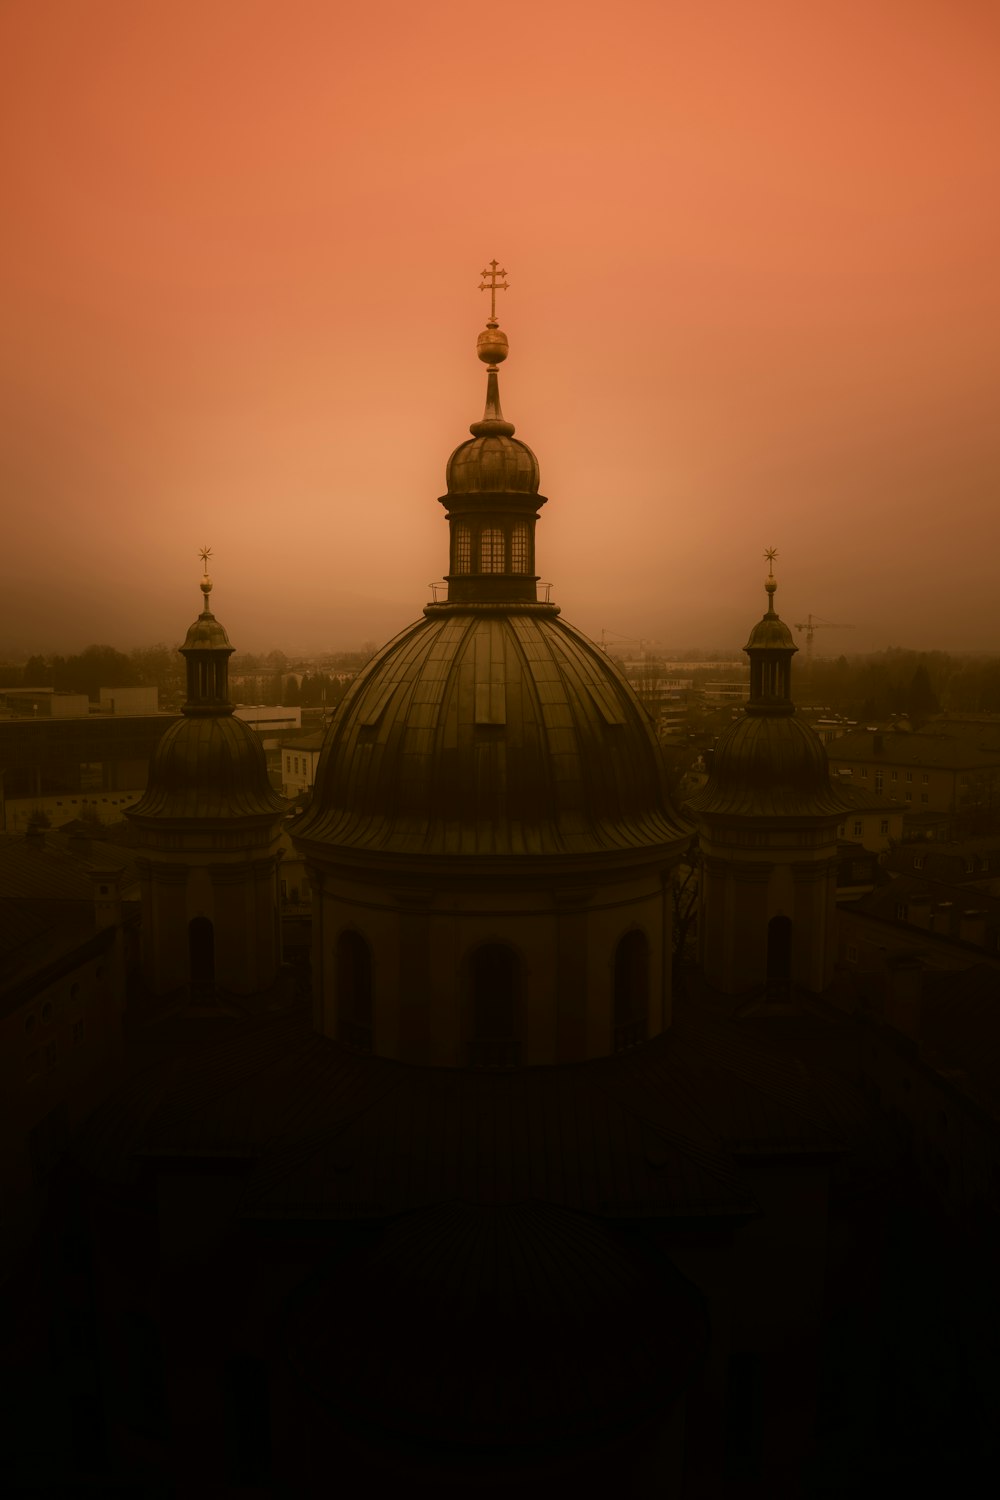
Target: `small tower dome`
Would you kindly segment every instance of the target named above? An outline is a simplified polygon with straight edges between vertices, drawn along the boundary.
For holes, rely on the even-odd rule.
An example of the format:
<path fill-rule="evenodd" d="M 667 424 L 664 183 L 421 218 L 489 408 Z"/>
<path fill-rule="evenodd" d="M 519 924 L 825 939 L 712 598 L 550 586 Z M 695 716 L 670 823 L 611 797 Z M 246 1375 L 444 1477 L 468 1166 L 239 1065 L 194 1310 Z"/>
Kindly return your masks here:
<path fill-rule="evenodd" d="M 708 981 L 727 993 L 755 993 L 773 1003 L 789 1003 L 793 985 L 820 993 L 832 979 L 835 945 L 836 829 L 846 807 L 830 776 L 826 751 L 817 734 L 797 717 L 791 693 L 791 659 L 798 648 L 774 608 L 775 580 L 771 569 L 764 585 L 769 607 L 750 633 L 745 649 L 750 661 L 750 693 L 745 713 L 724 731 L 715 748 L 707 783 L 688 800 L 696 820 L 703 859 L 699 930 L 701 964 Z M 765 555 L 771 563 L 777 554 L 771 549 Z"/>
<path fill-rule="evenodd" d="M 162 736 L 152 756 L 146 791 L 126 814 L 135 832 L 142 883 L 144 973 L 149 990 L 162 994 L 189 988 L 192 999 L 203 1000 L 219 991 L 233 995 L 259 993 L 274 984 L 280 959 L 277 896 L 277 840 L 285 805 L 270 784 L 262 743 L 252 728 L 234 715 L 228 689 L 228 660 L 234 649 L 208 604 L 213 585 L 206 568 L 211 549 L 203 548 L 202 609 L 179 649 L 187 667 L 187 698 L 180 717 Z"/>
<path fill-rule="evenodd" d="M 774 611 L 774 597 L 777 585 L 771 570 L 764 585 L 769 607 L 753 628 L 744 649 L 750 660 L 750 690 L 745 714 L 722 733 L 715 748 L 708 783 L 689 800 L 693 810 L 743 816 L 782 816 L 816 813 L 840 813 L 841 803 L 830 776 L 826 752 L 818 736 L 797 717 L 791 694 L 791 659 L 798 649 L 787 626 Z M 776 555 L 771 548 L 766 556 L 771 563 Z"/>

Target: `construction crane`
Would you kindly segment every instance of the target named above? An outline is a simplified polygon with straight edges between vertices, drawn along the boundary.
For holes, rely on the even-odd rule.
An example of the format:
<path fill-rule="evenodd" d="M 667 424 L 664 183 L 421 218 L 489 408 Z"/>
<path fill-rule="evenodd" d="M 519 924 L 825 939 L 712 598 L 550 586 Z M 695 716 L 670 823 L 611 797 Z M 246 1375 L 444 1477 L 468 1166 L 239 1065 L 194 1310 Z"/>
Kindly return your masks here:
<path fill-rule="evenodd" d="M 812 661 L 813 633 L 817 628 L 854 628 L 852 624 L 848 624 L 826 621 L 809 613 L 806 622 L 796 624 L 795 629 L 801 632 L 805 630 L 806 652 L 806 659 L 805 663 L 807 681 L 811 670 Z"/>

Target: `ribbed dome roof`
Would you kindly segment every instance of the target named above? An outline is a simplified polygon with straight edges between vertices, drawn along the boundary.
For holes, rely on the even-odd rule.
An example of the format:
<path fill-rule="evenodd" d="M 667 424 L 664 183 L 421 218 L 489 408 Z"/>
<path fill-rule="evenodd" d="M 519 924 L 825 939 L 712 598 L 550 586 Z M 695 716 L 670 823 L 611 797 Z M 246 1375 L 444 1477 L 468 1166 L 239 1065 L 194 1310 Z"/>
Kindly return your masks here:
<path fill-rule="evenodd" d="M 151 762 L 147 789 L 141 800 L 130 810 L 129 817 L 188 820 L 241 818 L 251 816 L 275 817 L 285 806 L 270 786 L 264 753 L 259 737 L 246 723 L 227 714 L 208 717 L 183 717 L 169 728 L 158 743 Z"/>
<path fill-rule="evenodd" d="M 516 609 L 429 607 L 424 618 L 388 644 L 353 685 L 329 729 L 311 806 L 295 826 L 295 838 L 378 852 L 488 856 L 627 851 L 674 841 L 682 836 L 668 808 L 660 751 L 648 716 L 621 673 L 591 641 L 559 619 L 554 607 L 534 605 Z"/>
<path fill-rule="evenodd" d="M 831 781 L 826 751 L 818 736 L 795 715 L 748 715 L 733 723 L 720 737 L 714 752 L 710 776 L 705 786 L 689 798 L 689 805 L 694 812 L 755 816 L 835 815 L 844 811 L 845 805 Z"/>
<path fill-rule="evenodd" d="M 761 650 L 789 650 L 794 652 L 798 650 L 788 626 L 775 614 L 766 614 L 755 624 L 745 647 L 744 651 Z"/>
<path fill-rule="evenodd" d="M 513 437 L 502 433 L 475 436 L 462 444 L 450 456 L 446 471 L 448 494 L 510 492 L 536 494 L 539 488 L 540 474 L 537 458 L 528 445 Z"/>
<path fill-rule="evenodd" d="M 195 620 L 189 628 L 181 651 L 197 649 L 234 651 L 232 647 L 225 629 L 206 606 L 206 611 Z"/>

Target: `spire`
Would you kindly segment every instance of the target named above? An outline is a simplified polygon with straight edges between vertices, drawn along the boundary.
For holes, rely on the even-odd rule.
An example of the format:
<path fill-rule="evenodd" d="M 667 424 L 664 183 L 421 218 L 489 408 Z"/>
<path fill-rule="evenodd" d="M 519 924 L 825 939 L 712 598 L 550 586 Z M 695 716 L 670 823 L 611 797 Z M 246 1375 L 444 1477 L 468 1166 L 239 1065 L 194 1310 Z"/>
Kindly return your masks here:
<path fill-rule="evenodd" d="M 188 630 L 184 644 L 179 649 L 187 668 L 187 698 L 182 711 L 187 716 L 219 716 L 233 714 L 233 707 L 228 692 L 228 660 L 234 650 L 223 627 L 216 619 L 210 608 L 210 597 L 214 585 L 208 573 L 208 562 L 212 554 L 211 547 L 204 547 L 198 552 L 204 566 L 200 587 L 203 598 L 201 614 Z"/>
<path fill-rule="evenodd" d="M 498 376 L 498 366 L 507 358 L 509 351 L 508 339 L 500 328 L 496 318 L 496 292 L 508 290 L 506 269 L 497 270 L 498 264 L 495 258 L 482 273 L 481 290 L 489 290 L 491 294 L 491 313 L 485 328 L 477 339 L 477 355 L 487 366 L 487 392 L 483 419 L 469 427 L 473 436 L 497 435 L 514 436 L 515 426 L 504 420 L 500 404 Z M 502 284 L 497 278 L 503 277 Z"/>
<path fill-rule="evenodd" d="M 507 274 L 494 259 L 481 274 L 480 291 L 489 291 L 491 298 L 490 316 L 477 339 L 477 356 L 487 367 L 486 402 L 482 419 L 470 425 L 471 436 L 453 452 L 446 468 L 447 494 L 439 498 L 449 514 L 450 547 L 447 606 L 432 605 L 431 609 L 448 606 L 537 604 L 534 540 L 535 522 L 546 497 L 538 495 L 539 473 L 537 460 L 528 445 L 513 437 L 516 427 L 504 418 L 500 402 L 498 369 L 509 353 L 508 341 L 496 318 L 496 294 L 508 289 Z"/>
<path fill-rule="evenodd" d="M 774 610 L 774 596 L 777 586 L 773 573 L 773 563 L 777 556 L 777 549 L 769 548 L 764 551 L 764 558 L 769 564 L 768 576 L 764 586 L 768 597 L 768 608 L 765 618 L 778 618 Z"/>
<path fill-rule="evenodd" d="M 797 650 L 789 629 L 780 619 L 774 608 L 774 597 L 777 587 L 773 572 L 773 563 L 777 556 L 776 548 L 767 548 L 763 554 L 770 567 L 764 586 L 767 599 L 767 609 L 761 620 L 754 628 L 744 649 L 750 660 L 750 690 L 746 713 L 753 715 L 792 715 L 795 711 L 790 691 L 791 657 Z"/>

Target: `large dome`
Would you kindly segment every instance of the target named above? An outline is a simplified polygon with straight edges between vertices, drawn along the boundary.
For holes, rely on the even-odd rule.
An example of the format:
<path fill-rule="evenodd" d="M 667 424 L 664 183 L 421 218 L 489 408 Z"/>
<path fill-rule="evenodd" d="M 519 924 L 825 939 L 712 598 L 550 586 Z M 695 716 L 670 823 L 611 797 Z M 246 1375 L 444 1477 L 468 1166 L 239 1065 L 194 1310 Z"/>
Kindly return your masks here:
<path fill-rule="evenodd" d="M 411 855 L 496 856 L 632 852 L 678 840 L 680 833 L 668 810 L 661 756 L 651 721 L 621 673 L 591 641 L 561 620 L 555 607 L 542 605 L 500 608 L 429 606 L 423 619 L 390 642 L 355 682 L 331 725 L 318 771 L 312 806 L 295 826 L 296 839 L 361 850 Z"/>

